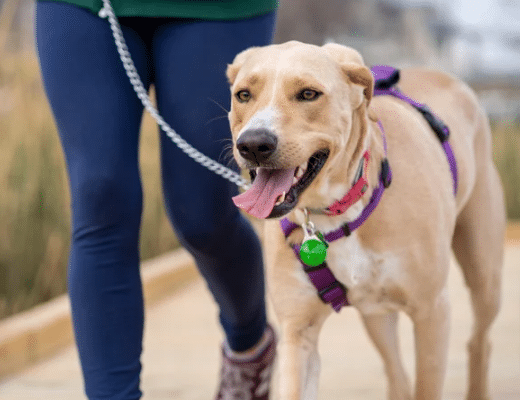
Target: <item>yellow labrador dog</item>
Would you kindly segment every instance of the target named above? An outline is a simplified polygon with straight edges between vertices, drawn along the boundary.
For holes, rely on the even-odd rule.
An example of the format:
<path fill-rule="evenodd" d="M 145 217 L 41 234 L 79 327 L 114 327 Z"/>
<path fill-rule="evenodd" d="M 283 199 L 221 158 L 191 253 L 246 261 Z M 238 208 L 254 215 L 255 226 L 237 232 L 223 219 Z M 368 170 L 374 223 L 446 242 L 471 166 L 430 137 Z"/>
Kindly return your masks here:
<path fill-rule="evenodd" d="M 328 244 L 324 262 L 337 281 L 348 302 L 360 311 L 369 335 L 382 356 L 388 380 L 388 399 L 442 399 L 448 347 L 450 306 L 447 289 L 447 278 L 452 248 L 462 268 L 471 296 L 475 319 L 473 334 L 469 343 L 469 377 L 468 400 L 487 399 L 489 344 L 488 331 L 499 309 L 505 216 L 501 184 L 492 160 L 490 129 L 486 116 L 475 95 L 464 83 L 442 73 L 421 69 L 403 69 L 398 86 L 401 92 L 428 106 L 451 130 L 449 141 L 457 162 L 457 189 L 454 195 L 454 175 L 442 146 L 427 121 L 416 108 L 394 96 L 374 96 L 374 78 L 356 50 L 335 44 L 319 46 L 290 42 L 285 44 L 249 49 L 238 55 L 227 71 L 233 98 L 229 117 L 233 136 L 234 156 L 241 167 L 249 169 L 254 180 L 250 189 L 234 199 L 236 204 L 255 217 L 265 218 L 265 250 L 269 291 L 281 328 L 278 354 L 280 381 L 276 398 L 283 400 L 316 399 L 319 368 L 317 342 L 320 329 L 333 308 L 321 299 L 292 246 L 313 239 L 324 244 L 322 234 L 344 228 L 345 224 L 360 218 L 381 187 L 381 176 L 391 168 L 392 182 L 380 197 L 379 202 L 360 226 Z M 401 310 L 409 315 L 414 325 L 416 356 L 416 385 L 413 393 L 400 359 L 397 332 L 397 316 Z M 344 209 L 331 214 L 331 205 L 340 204 L 362 178 L 365 184 Z M 285 236 L 277 218 L 284 216 L 294 228 Z"/>

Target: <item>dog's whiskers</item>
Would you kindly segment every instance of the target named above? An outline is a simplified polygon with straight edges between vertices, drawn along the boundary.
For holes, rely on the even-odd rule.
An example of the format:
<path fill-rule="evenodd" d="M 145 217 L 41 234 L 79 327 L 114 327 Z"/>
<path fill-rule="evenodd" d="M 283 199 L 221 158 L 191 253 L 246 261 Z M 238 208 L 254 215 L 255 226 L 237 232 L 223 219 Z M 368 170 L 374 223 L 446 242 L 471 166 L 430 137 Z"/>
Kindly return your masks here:
<path fill-rule="evenodd" d="M 227 118 L 227 115 L 222 115 L 224 116 L 218 116 L 213 118 L 206 122 L 206 125 L 208 125 L 213 122 L 220 119 Z"/>
<path fill-rule="evenodd" d="M 236 167 L 237 165 L 233 155 L 233 145 L 234 144 L 230 143 L 223 147 L 221 154 L 219 158 L 223 159 L 225 162 L 227 167 L 232 167 L 232 166 Z"/>
<path fill-rule="evenodd" d="M 222 143 L 228 143 L 224 145 L 227 149 L 227 147 L 233 147 L 232 138 L 223 138 L 218 140 L 217 141 L 217 142 Z"/>
<path fill-rule="evenodd" d="M 219 103 L 213 99 L 212 98 L 208 98 L 208 100 L 212 102 L 222 109 L 222 110 L 226 112 L 226 116 L 230 111 L 226 109 L 226 108 Z"/>

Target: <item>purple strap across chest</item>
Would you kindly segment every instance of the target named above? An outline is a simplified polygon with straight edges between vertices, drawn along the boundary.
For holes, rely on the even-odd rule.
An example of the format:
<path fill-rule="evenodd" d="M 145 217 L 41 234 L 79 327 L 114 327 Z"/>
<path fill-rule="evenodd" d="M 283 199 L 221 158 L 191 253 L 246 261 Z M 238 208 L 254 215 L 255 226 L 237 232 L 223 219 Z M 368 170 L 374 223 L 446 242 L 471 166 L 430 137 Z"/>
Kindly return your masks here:
<path fill-rule="evenodd" d="M 439 138 L 448 160 L 453 180 L 453 186 L 454 196 L 457 192 L 458 180 L 456 161 L 451 147 L 448 141 L 449 135 L 449 129 L 424 105 L 417 102 L 401 93 L 395 86 L 399 78 L 399 71 L 394 68 L 386 66 L 375 66 L 371 69 L 377 83 L 373 95 L 391 95 L 408 103 L 421 112 Z M 317 290 L 319 296 L 325 303 L 329 303 L 337 313 L 344 306 L 349 305 L 347 294 L 347 288 L 337 280 L 325 262 L 317 267 L 310 267 L 303 263 L 299 255 L 300 245 L 292 245 L 293 250 L 310 280 Z M 389 186 L 392 179 L 392 173 L 386 158 L 383 163 L 378 187 L 373 191 L 370 201 L 356 220 L 347 223 L 335 230 L 324 234 L 325 241 L 329 243 L 350 235 L 352 231 L 360 227 L 375 209 L 379 202 L 385 189 Z M 286 238 L 296 229 L 301 227 L 285 218 L 279 222 Z M 385 155 L 387 150 L 386 140 L 382 124 L 378 121 L 384 140 Z"/>

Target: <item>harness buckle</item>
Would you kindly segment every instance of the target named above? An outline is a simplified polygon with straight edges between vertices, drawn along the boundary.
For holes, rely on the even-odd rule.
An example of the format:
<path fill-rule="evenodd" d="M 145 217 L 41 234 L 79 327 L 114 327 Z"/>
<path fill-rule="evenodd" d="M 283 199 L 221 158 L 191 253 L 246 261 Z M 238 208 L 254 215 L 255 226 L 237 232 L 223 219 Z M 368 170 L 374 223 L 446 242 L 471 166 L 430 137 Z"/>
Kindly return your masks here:
<path fill-rule="evenodd" d="M 417 106 L 413 106 L 421 113 L 437 136 L 442 143 L 448 140 L 450 134 L 449 129 L 438 117 L 434 115 L 432 111 L 425 105 Z"/>
<path fill-rule="evenodd" d="M 328 286 L 318 291 L 318 295 L 320 298 L 324 303 L 328 303 L 329 302 L 325 299 L 325 295 L 331 291 L 337 288 L 339 288 L 342 292 L 342 294 L 346 296 L 346 290 L 344 286 L 338 281 L 336 280 Z"/>
<path fill-rule="evenodd" d="M 346 223 L 342 225 L 341 228 L 345 237 L 347 237 L 351 235 L 351 231 L 349 227 L 348 223 Z"/>
<path fill-rule="evenodd" d="M 387 158 L 386 157 L 382 160 L 381 167 L 381 176 L 382 182 L 385 188 L 387 188 L 391 185 L 392 177 L 389 162 Z"/>
<path fill-rule="evenodd" d="M 309 273 L 313 272 L 318 271 L 324 268 L 327 268 L 327 264 L 324 262 L 316 266 L 311 266 L 303 263 L 302 265 L 304 272 Z"/>
<path fill-rule="evenodd" d="M 389 66 L 381 65 L 376 65 L 371 68 L 372 74 L 374 75 L 375 81 L 374 90 L 387 90 L 397 84 L 400 78 L 400 71 L 397 69 Z"/>

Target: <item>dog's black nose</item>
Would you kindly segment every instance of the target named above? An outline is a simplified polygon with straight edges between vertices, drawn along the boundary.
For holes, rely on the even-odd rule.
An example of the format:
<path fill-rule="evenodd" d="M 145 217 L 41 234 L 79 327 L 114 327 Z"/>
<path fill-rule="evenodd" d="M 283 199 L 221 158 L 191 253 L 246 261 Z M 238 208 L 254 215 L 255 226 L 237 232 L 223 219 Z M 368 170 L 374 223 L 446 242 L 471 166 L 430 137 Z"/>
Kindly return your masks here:
<path fill-rule="evenodd" d="M 269 131 L 265 129 L 251 129 L 253 130 L 248 130 L 241 134 L 236 144 L 238 150 L 241 156 L 247 160 L 251 161 L 255 161 L 258 163 L 266 161 L 275 152 L 277 145 L 277 137 Z"/>

